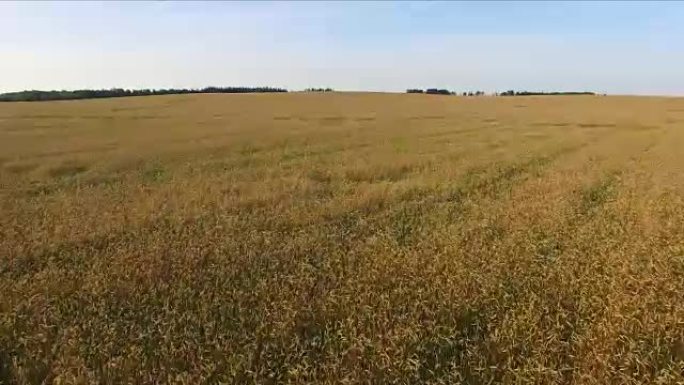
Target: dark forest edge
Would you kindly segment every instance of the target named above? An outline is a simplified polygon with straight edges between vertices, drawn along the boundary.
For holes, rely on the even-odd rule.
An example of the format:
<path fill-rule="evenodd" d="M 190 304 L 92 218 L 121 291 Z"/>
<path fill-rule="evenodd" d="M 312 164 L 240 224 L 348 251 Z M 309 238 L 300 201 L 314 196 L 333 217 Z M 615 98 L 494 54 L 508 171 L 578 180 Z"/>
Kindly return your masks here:
<path fill-rule="evenodd" d="M 5 93 L 0 94 L 0 102 L 35 101 L 72 100 L 83 99 L 112 98 L 119 97 L 182 94 L 217 93 L 258 93 L 281 92 L 288 92 L 288 89 L 268 87 L 206 87 L 199 89 L 143 89 L 139 90 L 121 89 L 98 90 L 50 91 L 29 90 L 25 91 Z"/>

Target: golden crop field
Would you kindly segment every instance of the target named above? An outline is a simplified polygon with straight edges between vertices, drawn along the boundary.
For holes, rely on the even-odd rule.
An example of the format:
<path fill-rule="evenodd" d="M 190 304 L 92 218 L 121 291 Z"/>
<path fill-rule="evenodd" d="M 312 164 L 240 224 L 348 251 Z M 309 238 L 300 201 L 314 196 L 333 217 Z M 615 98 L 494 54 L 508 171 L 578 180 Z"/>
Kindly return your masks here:
<path fill-rule="evenodd" d="M 684 381 L 684 99 L 637 97 L 461 97 L 360 93 L 293 93 L 285 94 L 180 95 L 76 101 L 0 104 L 0 384 L 78 383 L 121 384 L 127 383 L 458 384 L 676 384 Z"/>

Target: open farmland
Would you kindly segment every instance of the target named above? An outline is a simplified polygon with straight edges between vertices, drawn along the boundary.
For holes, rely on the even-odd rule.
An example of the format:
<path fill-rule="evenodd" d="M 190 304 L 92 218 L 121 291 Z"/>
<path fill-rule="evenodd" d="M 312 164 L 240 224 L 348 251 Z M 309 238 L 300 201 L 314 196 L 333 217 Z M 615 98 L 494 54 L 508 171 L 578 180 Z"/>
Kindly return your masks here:
<path fill-rule="evenodd" d="M 591 384 L 678 383 L 684 376 L 684 99 L 633 97 L 460 97 L 359 93 L 294 93 L 150 96 L 102 100 L 0 104 L 0 384 L 75 383 L 446 383 Z"/>

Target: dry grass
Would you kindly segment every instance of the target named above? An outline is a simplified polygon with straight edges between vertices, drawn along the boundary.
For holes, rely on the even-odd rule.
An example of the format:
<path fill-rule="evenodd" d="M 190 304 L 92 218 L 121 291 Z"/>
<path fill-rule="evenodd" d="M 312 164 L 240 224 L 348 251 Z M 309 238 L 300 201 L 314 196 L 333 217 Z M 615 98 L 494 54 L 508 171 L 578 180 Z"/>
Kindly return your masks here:
<path fill-rule="evenodd" d="M 0 105 L 0 383 L 418 383 L 615 384 L 684 383 L 684 113 L 683 99 L 611 97 L 462 98 L 418 95 L 322 94 L 196 95 Z"/>

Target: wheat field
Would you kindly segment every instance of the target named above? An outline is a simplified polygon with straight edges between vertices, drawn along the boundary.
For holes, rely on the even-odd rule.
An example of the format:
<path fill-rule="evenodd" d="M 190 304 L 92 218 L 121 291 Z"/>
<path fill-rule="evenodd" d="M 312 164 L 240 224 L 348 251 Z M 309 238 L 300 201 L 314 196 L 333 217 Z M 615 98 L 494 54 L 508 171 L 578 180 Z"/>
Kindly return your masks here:
<path fill-rule="evenodd" d="M 180 95 L 77 101 L 0 104 L 0 384 L 82 383 L 105 384 L 197 383 L 254 384 L 683 384 L 684 378 L 684 99 L 647 97 L 458 97 L 370 93 L 291 93 L 287 94 Z"/>

